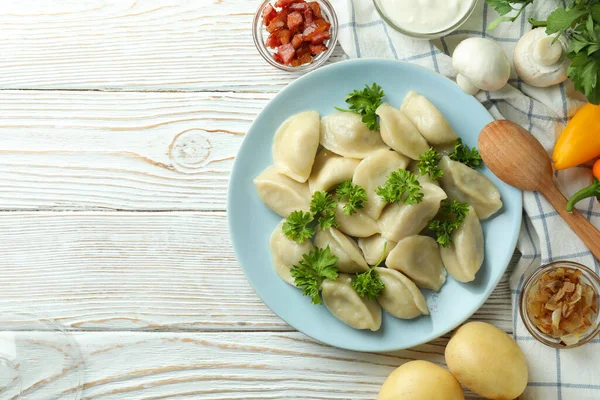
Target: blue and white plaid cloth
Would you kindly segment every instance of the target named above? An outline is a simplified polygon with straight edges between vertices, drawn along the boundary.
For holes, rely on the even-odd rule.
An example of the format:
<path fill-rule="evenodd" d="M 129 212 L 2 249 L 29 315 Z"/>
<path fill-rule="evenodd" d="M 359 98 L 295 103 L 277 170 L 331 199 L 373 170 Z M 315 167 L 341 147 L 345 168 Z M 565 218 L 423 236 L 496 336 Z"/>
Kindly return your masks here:
<path fill-rule="evenodd" d="M 517 301 L 524 279 L 543 263 L 562 260 L 578 261 L 600 272 L 599 262 L 564 222 L 544 197 L 537 193 L 525 192 L 524 197 L 524 220 L 518 244 L 522 257 L 510 279 L 512 293 L 514 336 L 528 357 L 530 372 L 529 386 L 521 399 L 534 400 L 600 400 L 600 339 L 596 338 L 592 343 L 573 350 L 554 350 L 535 341 L 526 330 L 519 316 Z M 486 26 L 497 16 L 496 12 L 481 0 L 471 18 L 458 30 L 439 40 L 431 41 L 414 40 L 393 30 L 379 16 L 371 0 L 332 0 L 340 22 L 340 44 L 349 58 L 374 57 L 397 59 L 422 65 L 450 78 L 455 78 L 450 55 L 458 43 L 469 37 L 485 37 L 497 41 L 510 57 L 519 38 L 531 28 L 527 21 L 528 16 L 543 20 L 554 9 L 565 2 L 554 0 L 537 0 L 516 22 L 503 24 L 493 32 L 486 32 Z M 567 120 L 586 101 L 568 82 L 552 88 L 540 89 L 525 85 L 514 72 L 508 86 L 496 92 L 481 92 L 477 97 L 496 119 L 508 119 L 518 123 L 533 133 L 550 153 Z M 556 181 L 567 197 L 593 181 L 590 168 L 579 167 L 556 174 Z M 600 228 L 600 207 L 594 198 L 578 203 L 579 210 Z"/>

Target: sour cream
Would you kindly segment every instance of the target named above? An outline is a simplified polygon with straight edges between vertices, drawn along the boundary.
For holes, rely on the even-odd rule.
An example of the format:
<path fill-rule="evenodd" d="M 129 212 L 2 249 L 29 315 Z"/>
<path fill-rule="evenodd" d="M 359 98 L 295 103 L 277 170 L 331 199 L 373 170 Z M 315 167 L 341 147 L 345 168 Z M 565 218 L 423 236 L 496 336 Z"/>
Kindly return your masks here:
<path fill-rule="evenodd" d="M 477 0 L 376 0 L 381 11 L 390 22 L 403 30 L 420 34 L 431 34 L 441 32 L 453 27 L 470 12 L 473 3 Z"/>

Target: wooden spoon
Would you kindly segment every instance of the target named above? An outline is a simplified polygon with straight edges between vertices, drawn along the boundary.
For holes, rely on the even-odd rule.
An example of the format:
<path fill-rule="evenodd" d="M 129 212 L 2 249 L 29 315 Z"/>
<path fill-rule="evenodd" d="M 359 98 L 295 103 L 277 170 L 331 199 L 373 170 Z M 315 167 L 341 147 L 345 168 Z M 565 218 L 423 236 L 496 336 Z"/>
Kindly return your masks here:
<path fill-rule="evenodd" d="M 596 257 L 600 260 L 600 232 L 580 213 L 576 209 L 571 213 L 566 211 L 567 200 L 553 183 L 553 170 L 551 160 L 543 147 L 534 136 L 518 125 L 509 121 L 502 120 L 488 124 L 482 131 L 479 138 L 479 150 L 484 161 L 494 174 L 508 184 L 524 191 L 537 191 L 543 194 L 562 217 Z"/>

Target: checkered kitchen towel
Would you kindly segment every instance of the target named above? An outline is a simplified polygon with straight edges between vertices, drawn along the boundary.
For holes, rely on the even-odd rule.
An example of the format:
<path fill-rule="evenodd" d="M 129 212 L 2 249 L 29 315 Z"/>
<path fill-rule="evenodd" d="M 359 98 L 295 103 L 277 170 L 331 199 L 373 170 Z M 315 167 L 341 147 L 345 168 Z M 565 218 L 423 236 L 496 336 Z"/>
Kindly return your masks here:
<path fill-rule="evenodd" d="M 526 192 L 524 196 L 524 219 L 518 246 L 523 255 L 510 280 L 513 304 L 514 336 L 528 357 L 530 369 L 530 384 L 522 399 L 549 400 L 555 399 L 574 400 L 600 400 L 600 338 L 578 349 L 557 351 L 539 344 L 528 334 L 519 316 L 517 302 L 524 278 L 543 263 L 561 260 L 574 260 L 600 271 L 600 265 L 545 199 L 537 193 Z M 441 39 L 430 42 L 412 39 L 396 32 L 382 21 L 371 0 L 332 0 L 340 21 L 339 41 L 349 58 L 378 57 L 402 60 L 418 64 L 451 78 L 455 78 L 450 55 L 458 43 L 468 37 L 487 37 L 499 43 L 510 57 L 519 38 L 531 28 L 527 21 L 528 16 L 543 20 L 554 9 L 563 3 L 557 0 L 537 0 L 515 23 L 505 23 L 492 32 L 487 32 L 486 27 L 498 14 L 481 0 L 473 16 L 460 29 Z M 479 93 L 477 97 L 495 118 L 513 120 L 533 133 L 548 151 L 552 151 L 557 136 L 570 116 L 582 105 L 584 98 L 574 91 L 570 82 L 546 89 L 533 88 L 523 83 L 514 73 L 508 85 L 500 91 Z M 557 182 L 567 197 L 593 181 L 590 168 L 575 168 L 557 174 Z M 593 198 L 578 204 L 579 210 L 600 228 L 600 207 Z"/>

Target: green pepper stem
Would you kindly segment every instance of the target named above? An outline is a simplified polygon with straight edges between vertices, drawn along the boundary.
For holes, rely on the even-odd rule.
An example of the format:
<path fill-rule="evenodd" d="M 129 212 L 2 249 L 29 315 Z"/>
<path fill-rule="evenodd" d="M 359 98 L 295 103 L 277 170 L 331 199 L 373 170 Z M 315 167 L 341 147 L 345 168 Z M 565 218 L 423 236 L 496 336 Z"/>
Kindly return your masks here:
<path fill-rule="evenodd" d="M 597 178 L 595 178 L 593 183 L 589 186 L 582 189 L 573 195 L 573 197 L 568 201 L 567 206 L 567 211 L 572 212 L 576 204 L 582 200 L 587 198 L 594 197 L 600 199 L 600 180 Z"/>

